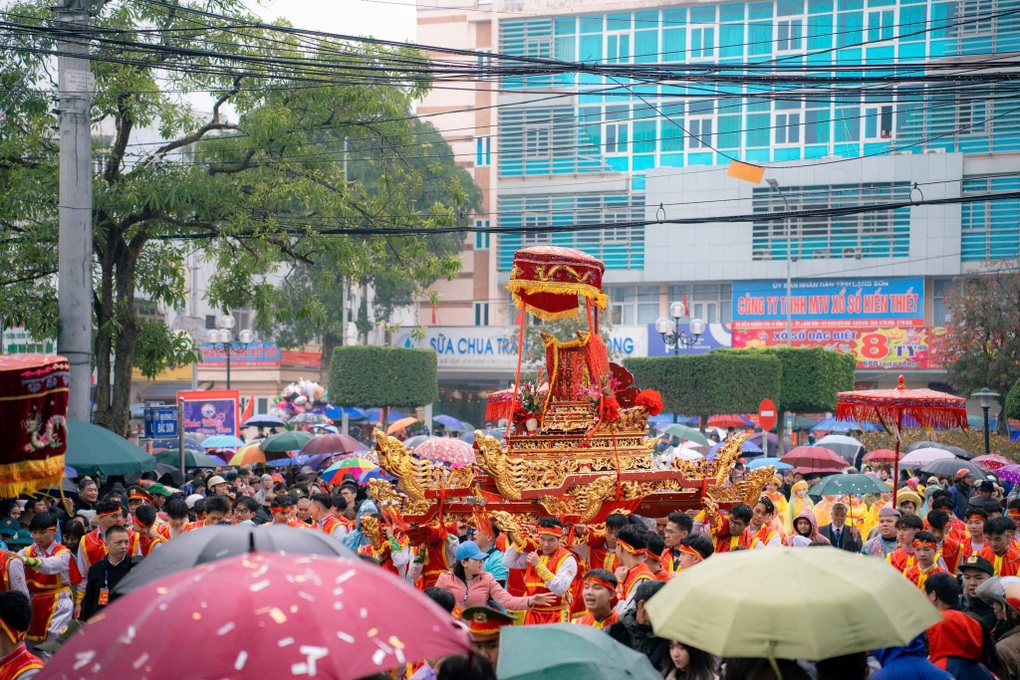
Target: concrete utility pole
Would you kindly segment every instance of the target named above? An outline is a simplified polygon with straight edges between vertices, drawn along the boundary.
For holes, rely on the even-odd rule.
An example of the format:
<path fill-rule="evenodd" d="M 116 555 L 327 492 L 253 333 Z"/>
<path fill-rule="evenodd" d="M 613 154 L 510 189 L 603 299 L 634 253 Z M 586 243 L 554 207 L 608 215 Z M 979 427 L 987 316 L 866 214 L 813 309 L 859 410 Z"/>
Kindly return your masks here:
<path fill-rule="evenodd" d="M 63 6 L 55 9 L 58 20 L 71 34 L 62 37 L 58 44 L 60 157 L 59 196 L 58 351 L 70 361 L 70 381 L 68 417 L 89 423 L 91 414 L 92 276 L 92 181 L 90 112 L 94 80 L 89 68 L 87 31 L 89 3 L 70 0 Z"/>

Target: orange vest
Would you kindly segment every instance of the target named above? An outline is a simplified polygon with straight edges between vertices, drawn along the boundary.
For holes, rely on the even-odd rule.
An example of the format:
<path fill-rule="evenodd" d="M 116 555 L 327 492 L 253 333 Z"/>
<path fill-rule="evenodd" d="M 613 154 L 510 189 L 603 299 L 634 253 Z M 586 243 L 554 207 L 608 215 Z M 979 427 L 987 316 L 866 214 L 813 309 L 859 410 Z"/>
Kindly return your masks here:
<path fill-rule="evenodd" d="M 903 548 L 897 548 L 886 557 L 887 561 L 895 568 L 902 573 L 916 564 L 916 558 L 912 552 L 908 552 Z"/>
<path fill-rule="evenodd" d="M 628 599 L 633 590 L 640 581 L 645 580 L 655 580 L 655 576 L 645 562 L 642 562 L 629 569 L 624 581 L 619 587 L 619 595 L 621 600 Z"/>
<path fill-rule="evenodd" d="M 760 542 L 761 547 L 767 547 L 769 541 L 774 536 L 780 536 L 780 543 L 783 542 L 781 535 L 769 525 L 763 525 L 759 530 L 752 535 L 751 547 L 756 548 Z"/>
<path fill-rule="evenodd" d="M 995 555 L 987 541 L 985 545 L 981 551 L 980 555 L 990 562 L 993 566 L 995 576 L 1017 576 L 1020 571 L 1020 549 L 1015 545 L 1010 545 L 1006 553 L 1000 557 Z"/>
<path fill-rule="evenodd" d="M 946 565 L 946 570 L 951 574 L 956 574 L 958 564 L 961 558 L 961 545 L 951 534 L 947 533 L 944 539 L 939 553 Z"/>
<path fill-rule="evenodd" d="M 28 671 L 35 670 L 40 670 L 44 667 L 40 658 L 29 652 L 24 644 L 19 644 L 15 649 L 6 656 L 0 659 L 0 680 L 16 680 Z"/>
<path fill-rule="evenodd" d="M 34 595 L 54 594 L 69 588 L 61 583 L 60 574 L 44 574 L 26 565 L 25 568 L 26 580 L 29 591 Z M 71 585 L 76 585 L 82 581 L 73 556 L 70 562 L 69 580 Z M 34 544 L 26 549 L 25 554 L 29 557 L 38 557 L 38 547 Z M 58 543 L 52 557 L 65 552 L 70 552 L 68 548 Z"/>
<path fill-rule="evenodd" d="M 715 539 L 715 553 L 721 553 L 741 549 L 750 549 L 752 542 L 752 535 L 747 529 L 738 536 L 733 536 L 728 533 L 728 521 L 724 526 L 723 533 Z"/>
<path fill-rule="evenodd" d="M 927 578 L 936 573 L 948 573 L 936 564 L 926 572 L 922 572 L 919 566 L 915 563 L 903 572 L 905 577 L 917 586 L 922 593 L 924 592 L 924 586 Z"/>
<path fill-rule="evenodd" d="M 663 552 L 660 558 L 665 570 L 669 572 L 678 572 L 681 570 L 679 558 L 679 553 L 675 560 L 674 558 L 672 548 L 667 547 Z"/>
<path fill-rule="evenodd" d="M 0 552 L 0 592 L 5 592 L 10 590 L 10 577 L 8 567 L 12 559 L 10 552 Z"/>
<path fill-rule="evenodd" d="M 101 560 L 106 556 L 107 552 L 105 541 L 100 535 L 98 528 L 84 535 L 81 543 L 84 547 L 85 568 L 86 572 L 94 564 Z"/>
<path fill-rule="evenodd" d="M 129 552 L 128 554 L 133 557 L 138 556 L 144 557 L 149 555 L 154 547 L 159 544 L 166 542 L 167 539 L 161 534 L 157 532 L 151 537 L 142 537 L 138 531 L 131 533 Z"/>
<path fill-rule="evenodd" d="M 529 563 L 525 570 L 525 581 L 526 595 L 530 596 L 543 593 L 551 593 L 538 573 L 537 569 Z M 543 555 L 541 559 L 545 564 L 549 571 L 555 574 L 566 559 L 574 556 L 568 549 L 560 547 L 551 555 L 547 556 Z M 537 611 L 555 611 L 562 610 L 567 604 L 562 597 L 558 596 L 552 604 L 541 607 L 533 607 Z"/>
<path fill-rule="evenodd" d="M 618 622 L 618 616 L 616 612 L 611 610 L 609 615 L 601 621 L 596 620 L 593 615 L 589 611 L 585 610 L 584 612 L 575 616 L 571 619 L 571 623 L 581 625 L 585 625 L 593 627 L 597 629 L 603 629 L 612 624 Z"/>
<path fill-rule="evenodd" d="M 424 590 L 435 585 L 441 575 L 451 569 L 447 547 L 447 538 L 456 531 L 456 524 L 450 523 L 444 526 L 432 525 L 427 526 L 423 547 L 425 551 L 422 572 L 418 585 L 419 589 Z"/>
<path fill-rule="evenodd" d="M 318 529 L 327 535 L 332 536 L 333 531 L 339 526 L 343 524 L 339 519 L 332 515 L 328 515 L 323 522 L 323 523 Z"/>

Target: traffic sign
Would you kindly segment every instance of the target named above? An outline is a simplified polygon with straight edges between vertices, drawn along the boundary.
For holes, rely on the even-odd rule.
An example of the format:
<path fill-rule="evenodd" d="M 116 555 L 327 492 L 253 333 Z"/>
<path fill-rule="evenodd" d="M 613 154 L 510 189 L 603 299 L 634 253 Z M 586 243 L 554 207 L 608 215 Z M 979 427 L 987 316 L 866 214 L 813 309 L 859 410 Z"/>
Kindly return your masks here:
<path fill-rule="evenodd" d="M 775 426 L 777 418 L 776 407 L 773 401 L 766 398 L 761 401 L 758 414 L 759 418 L 759 423 L 763 431 L 768 432 Z"/>
<path fill-rule="evenodd" d="M 144 414 L 145 432 L 145 438 L 173 438 L 178 437 L 178 406 L 146 406 Z"/>

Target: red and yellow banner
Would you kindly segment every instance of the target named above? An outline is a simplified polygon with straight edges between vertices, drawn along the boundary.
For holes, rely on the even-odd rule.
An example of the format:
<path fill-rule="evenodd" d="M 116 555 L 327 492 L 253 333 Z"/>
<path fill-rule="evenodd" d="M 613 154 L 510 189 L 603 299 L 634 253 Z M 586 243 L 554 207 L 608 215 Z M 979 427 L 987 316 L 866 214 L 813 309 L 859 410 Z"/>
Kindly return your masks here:
<path fill-rule="evenodd" d="M 70 377 L 68 361 L 64 357 L 53 355 L 24 354 L 0 356 L 0 497 L 11 498 L 59 485 L 64 472 L 67 431 L 66 417 Z"/>
<path fill-rule="evenodd" d="M 945 327 L 882 328 L 841 330 L 819 329 L 794 329 L 790 345 L 797 347 L 821 347 L 831 350 L 854 354 L 857 359 L 857 368 L 861 370 L 897 370 L 940 369 L 944 367 L 944 360 L 938 349 L 939 340 L 946 332 Z M 748 330 L 734 329 L 733 336 L 733 348 L 779 346 L 786 345 L 785 329 L 768 329 Z"/>

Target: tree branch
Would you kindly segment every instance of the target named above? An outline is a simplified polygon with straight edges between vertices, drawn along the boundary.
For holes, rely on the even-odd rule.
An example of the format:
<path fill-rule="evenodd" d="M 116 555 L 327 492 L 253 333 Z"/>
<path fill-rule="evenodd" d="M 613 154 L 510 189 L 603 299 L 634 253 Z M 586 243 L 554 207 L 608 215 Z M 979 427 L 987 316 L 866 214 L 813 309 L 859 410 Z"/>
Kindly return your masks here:
<path fill-rule="evenodd" d="M 220 112 L 222 105 L 238 93 L 242 77 L 238 76 L 234 78 L 232 88 L 217 99 L 213 107 L 212 116 L 209 122 L 192 133 L 158 148 L 139 165 L 142 167 L 146 167 L 163 158 L 168 153 L 177 149 L 190 145 L 199 141 L 208 133 L 214 130 L 239 129 L 238 125 L 221 122 Z"/>

